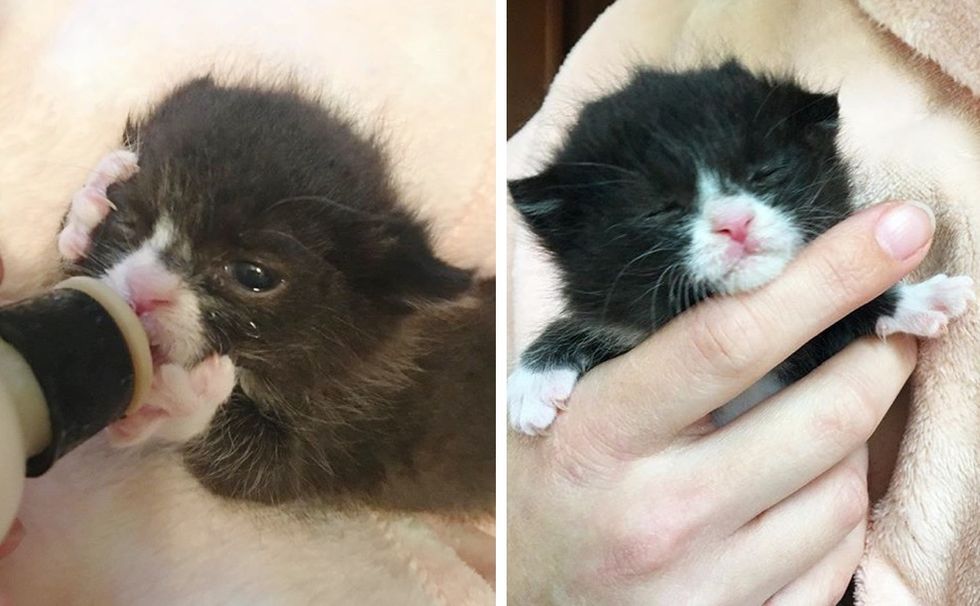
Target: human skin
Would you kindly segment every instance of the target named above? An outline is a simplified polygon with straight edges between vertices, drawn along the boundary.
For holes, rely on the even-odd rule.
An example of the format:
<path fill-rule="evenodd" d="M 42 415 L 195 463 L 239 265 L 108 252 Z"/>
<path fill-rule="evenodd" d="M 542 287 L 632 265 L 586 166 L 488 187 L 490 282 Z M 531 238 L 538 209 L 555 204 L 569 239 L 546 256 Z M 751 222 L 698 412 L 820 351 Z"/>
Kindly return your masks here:
<path fill-rule="evenodd" d="M 12 552 L 17 546 L 23 536 L 24 529 L 19 520 L 15 520 L 10 529 L 0 529 L 4 533 L 4 537 L 0 544 L 0 558 L 4 557 Z M 0 283 L 3 279 L 3 267 L 2 258 L 0 258 Z M 0 596 L 0 604 L 2 604 L 2 596 Z"/>
<path fill-rule="evenodd" d="M 23 537 L 24 533 L 24 529 L 23 524 L 16 518 L 9 529 L 0 529 L 0 531 L 5 532 L 4 537 L 0 543 L 0 558 L 6 557 L 16 549 Z M 10 603 L 3 594 L 0 594 L 0 606 L 5 606 Z M 2 259 L 0 259 L 0 282 L 3 278 L 3 270 Z"/>
<path fill-rule="evenodd" d="M 843 593 L 862 553 L 868 506 L 867 441 L 899 393 L 915 365 L 916 340 L 903 336 L 857 341 L 809 375 L 721 430 L 713 430 L 705 416 L 756 381 L 810 338 L 902 278 L 919 264 L 930 246 L 934 223 L 931 213 L 911 204 L 887 203 L 859 212 L 809 245 L 777 280 L 754 292 L 706 301 L 674 320 L 628 354 L 601 365 L 583 377 L 547 437 L 535 439 L 510 434 L 508 457 L 508 596 L 513 604 L 834 604 Z"/>

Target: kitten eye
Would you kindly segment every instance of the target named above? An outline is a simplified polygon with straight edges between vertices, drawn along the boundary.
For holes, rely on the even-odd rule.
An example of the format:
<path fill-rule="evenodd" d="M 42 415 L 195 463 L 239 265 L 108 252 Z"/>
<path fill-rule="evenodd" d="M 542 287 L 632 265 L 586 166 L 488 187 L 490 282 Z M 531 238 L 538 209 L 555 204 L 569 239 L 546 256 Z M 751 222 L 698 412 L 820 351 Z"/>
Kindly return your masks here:
<path fill-rule="evenodd" d="M 763 183 L 768 181 L 782 173 L 782 167 L 777 165 L 767 165 L 756 168 L 749 177 L 749 182 L 756 184 Z"/>
<path fill-rule="evenodd" d="M 242 288 L 253 293 L 266 293 L 276 288 L 283 282 L 278 274 L 269 268 L 250 261 L 237 261 L 227 264 L 226 270 Z"/>
<path fill-rule="evenodd" d="M 117 212 L 112 212 L 107 215 L 106 224 L 120 230 L 127 235 L 133 235 L 136 230 L 136 219 L 131 213 L 115 211 Z"/>
<path fill-rule="evenodd" d="M 657 215 L 678 211 L 684 209 L 679 196 L 669 195 L 661 196 L 660 201 L 661 206 L 650 214 Z"/>

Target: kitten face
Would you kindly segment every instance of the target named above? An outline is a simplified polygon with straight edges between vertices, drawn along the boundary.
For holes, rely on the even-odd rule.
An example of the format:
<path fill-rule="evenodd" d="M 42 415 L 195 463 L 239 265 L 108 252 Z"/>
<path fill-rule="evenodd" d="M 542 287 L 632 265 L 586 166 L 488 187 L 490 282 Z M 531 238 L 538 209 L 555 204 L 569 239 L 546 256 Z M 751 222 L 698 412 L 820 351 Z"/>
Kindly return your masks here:
<path fill-rule="evenodd" d="M 705 290 L 722 294 L 729 294 L 749 290 L 764 284 L 778 275 L 804 242 L 804 236 L 793 215 L 778 208 L 769 193 L 754 193 L 735 183 L 726 182 L 716 173 L 707 168 L 699 167 L 693 215 L 688 221 L 689 245 L 684 260 L 684 269 L 696 285 L 703 285 Z"/>
<path fill-rule="evenodd" d="M 485 395 L 485 336 L 492 333 L 492 307 L 481 304 L 492 285 L 481 285 L 463 304 L 446 304 L 471 288 L 471 274 L 440 262 L 432 252 L 424 225 L 399 205 L 379 144 L 359 136 L 343 118 L 292 91 L 217 86 L 207 78 L 182 86 L 144 118 L 126 128 L 126 149 L 104 156 L 75 195 L 57 244 L 71 271 L 100 277 L 126 297 L 143 322 L 157 360 L 152 388 L 141 408 L 108 427 L 116 444 L 134 444 L 153 436 L 182 443 L 185 466 L 212 492 L 225 497 L 277 504 L 301 498 L 330 498 L 347 504 L 368 499 L 404 508 L 487 506 L 484 478 L 493 478 L 493 440 L 487 445 L 484 418 L 493 407 L 471 407 L 472 387 Z M 469 469 L 477 469 L 482 479 L 474 483 Z"/>
<path fill-rule="evenodd" d="M 445 265 L 433 256 L 424 228 L 399 207 L 377 146 L 355 134 L 347 123 L 293 93 L 221 87 L 204 78 L 181 87 L 146 118 L 127 127 L 127 140 L 138 141 L 139 171 L 127 180 L 111 185 L 106 193 L 116 207 L 93 235 L 93 248 L 76 271 L 101 276 L 130 300 L 146 327 L 157 361 L 190 366 L 213 353 L 230 354 L 238 367 L 276 384 L 282 375 L 296 374 L 295 385 L 307 385 L 313 376 L 339 374 L 383 341 L 415 302 L 452 297 L 468 286 L 468 275 Z"/>
<path fill-rule="evenodd" d="M 759 286 L 777 276 L 802 245 L 850 213 L 847 182 L 834 148 L 837 108 L 835 97 L 806 93 L 794 85 L 759 79 L 732 62 L 719 68 L 686 73 L 640 72 L 625 89 L 587 106 L 552 162 L 539 175 L 509 183 L 516 205 L 564 275 L 568 303 L 575 312 L 602 321 L 653 328 L 706 296 L 739 292 Z"/>

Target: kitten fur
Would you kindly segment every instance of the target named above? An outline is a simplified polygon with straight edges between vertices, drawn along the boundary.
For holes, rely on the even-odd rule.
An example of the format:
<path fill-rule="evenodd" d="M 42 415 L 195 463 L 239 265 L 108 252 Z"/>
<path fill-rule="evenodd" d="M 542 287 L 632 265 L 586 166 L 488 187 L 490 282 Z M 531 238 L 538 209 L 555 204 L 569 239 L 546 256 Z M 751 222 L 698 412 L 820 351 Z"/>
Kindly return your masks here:
<path fill-rule="evenodd" d="M 732 60 L 716 68 L 677 73 L 640 68 L 624 88 L 585 106 L 560 148 L 539 174 L 509 182 L 513 203 L 559 271 L 565 302 L 564 312 L 524 352 L 507 388 L 512 426 L 525 433 L 538 434 L 548 426 L 569 395 L 577 377 L 602 362 L 627 351 L 678 314 L 707 297 L 750 290 L 776 277 L 801 247 L 852 213 L 847 173 L 834 145 L 839 120 L 836 96 L 808 92 L 791 82 L 756 76 Z M 815 337 L 739 400 L 715 413 L 719 424 L 803 376 L 858 337 L 879 331 L 882 335 L 899 330 L 933 336 L 906 321 L 887 324 L 901 307 L 924 302 L 929 309 L 941 307 L 944 287 L 953 292 L 949 316 L 960 314 L 973 293 L 969 278 L 941 278 L 931 285 L 894 287 Z"/>
<path fill-rule="evenodd" d="M 139 172 L 107 187 L 106 196 L 115 208 L 92 233 L 91 248 L 70 272 L 104 277 L 147 242 L 160 240 L 156 259 L 194 300 L 172 341 L 189 345 L 167 349 L 172 360 L 188 368 L 217 353 L 231 358 L 237 380 L 229 400 L 219 406 L 206 430 L 184 445 L 184 461 L 195 476 L 210 490 L 225 497 L 269 503 L 326 500 L 399 509 L 459 512 L 492 511 L 494 483 L 493 394 L 493 281 L 475 283 L 468 272 L 447 265 L 433 254 L 425 224 L 404 207 L 390 178 L 382 144 L 358 133 L 352 121 L 295 89 L 220 85 L 208 76 L 183 84 L 145 116 L 130 118 L 122 143 L 138 155 Z M 233 268 L 240 260 L 259 265 L 278 278 L 280 285 L 267 292 L 252 292 L 237 282 Z"/>

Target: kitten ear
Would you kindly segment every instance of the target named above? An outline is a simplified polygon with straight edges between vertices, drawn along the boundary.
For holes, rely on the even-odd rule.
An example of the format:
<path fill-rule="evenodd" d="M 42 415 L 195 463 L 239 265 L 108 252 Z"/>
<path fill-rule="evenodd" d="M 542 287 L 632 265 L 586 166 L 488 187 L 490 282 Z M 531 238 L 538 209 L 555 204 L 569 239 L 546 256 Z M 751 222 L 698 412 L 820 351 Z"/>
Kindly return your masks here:
<path fill-rule="evenodd" d="M 563 205 L 563 200 L 559 193 L 560 189 L 558 180 L 551 169 L 530 177 L 508 181 L 508 188 L 511 194 L 514 206 L 528 223 L 536 228 L 547 221 L 547 217 L 559 209 Z"/>
<path fill-rule="evenodd" d="M 808 138 L 815 142 L 822 141 L 835 136 L 839 125 L 839 106 L 837 96 L 824 94 L 803 92 L 800 96 L 797 117 Z"/>
<path fill-rule="evenodd" d="M 122 148 L 138 152 L 139 138 L 139 130 L 149 118 L 147 114 L 130 113 L 127 117 L 123 132 Z M 196 92 L 205 94 L 216 89 L 217 85 L 211 74 L 202 75 L 176 86 L 167 97 L 172 97 L 176 95 L 185 95 Z M 154 111 L 159 111 L 160 107 L 167 105 L 166 100 Z"/>
<path fill-rule="evenodd" d="M 366 280 L 362 287 L 399 306 L 412 306 L 421 303 L 436 303 L 454 299 L 468 289 L 473 281 L 471 272 L 449 265 L 435 256 L 423 229 L 410 229 L 398 236 L 395 245 L 387 250 L 373 274 L 381 279 Z"/>

